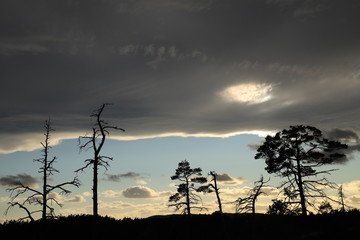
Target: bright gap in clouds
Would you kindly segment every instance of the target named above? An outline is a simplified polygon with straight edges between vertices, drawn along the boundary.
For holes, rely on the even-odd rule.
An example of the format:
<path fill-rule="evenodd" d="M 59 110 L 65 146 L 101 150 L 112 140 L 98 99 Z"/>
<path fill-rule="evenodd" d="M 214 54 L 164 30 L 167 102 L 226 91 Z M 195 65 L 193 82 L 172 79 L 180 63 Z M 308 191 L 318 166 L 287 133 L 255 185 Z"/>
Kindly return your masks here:
<path fill-rule="evenodd" d="M 235 85 L 227 88 L 220 92 L 220 95 L 226 100 L 230 102 L 236 102 L 252 104 L 256 104 L 268 101 L 272 98 L 271 92 L 272 90 L 272 86 L 267 84 L 251 83 L 244 83 L 242 84 Z"/>

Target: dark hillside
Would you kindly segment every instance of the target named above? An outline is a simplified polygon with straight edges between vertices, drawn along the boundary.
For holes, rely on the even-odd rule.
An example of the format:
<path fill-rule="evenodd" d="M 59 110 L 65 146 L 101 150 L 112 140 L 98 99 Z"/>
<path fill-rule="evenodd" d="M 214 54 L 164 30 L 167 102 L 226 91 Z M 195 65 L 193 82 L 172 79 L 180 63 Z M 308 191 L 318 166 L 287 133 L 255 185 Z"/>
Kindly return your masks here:
<path fill-rule="evenodd" d="M 51 220 L 46 223 L 41 222 L 21 223 L 13 221 L 0 225 L 0 232 L 1 236 L 11 236 L 15 239 L 48 239 L 54 237 L 58 239 L 165 239 L 175 240 L 180 239 L 277 239 L 347 239 L 359 237 L 360 233 L 359 223 L 360 221 L 360 214 L 357 210 L 352 212 L 323 215 L 315 215 L 306 217 L 294 216 L 280 216 L 264 215 L 260 214 L 255 216 L 245 214 L 239 215 L 234 214 L 214 215 L 194 215 L 190 217 L 179 215 L 155 216 L 143 219 L 131 219 L 127 218 L 120 220 L 107 217 L 100 217 L 96 219 L 88 215 L 77 215 L 59 218 L 55 220 Z"/>

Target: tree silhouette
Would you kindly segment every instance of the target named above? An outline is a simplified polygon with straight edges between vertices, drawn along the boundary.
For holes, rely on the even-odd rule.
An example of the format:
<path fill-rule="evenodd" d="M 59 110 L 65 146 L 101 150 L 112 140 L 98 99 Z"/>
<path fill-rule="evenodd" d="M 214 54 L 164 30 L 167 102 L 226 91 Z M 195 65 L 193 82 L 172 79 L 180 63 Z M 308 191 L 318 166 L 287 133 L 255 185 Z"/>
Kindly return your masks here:
<path fill-rule="evenodd" d="M 201 192 L 206 190 L 201 186 L 196 188 L 195 184 L 202 184 L 207 182 L 207 178 L 202 176 L 202 168 L 193 168 L 195 169 L 190 168 L 190 164 L 187 160 L 183 160 L 178 164 L 178 168 L 176 170 L 175 175 L 171 176 L 171 180 L 178 180 L 182 182 L 182 183 L 178 185 L 177 193 L 169 197 L 170 207 L 175 207 L 176 212 L 181 209 L 183 214 L 191 215 L 191 209 L 200 209 L 201 211 L 205 207 L 193 206 L 201 201 L 201 197 L 193 192 Z"/>
<path fill-rule="evenodd" d="M 266 181 L 265 182 L 263 176 L 261 176 L 259 180 L 254 182 L 254 188 L 250 189 L 249 194 L 248 192 L 248 197 L 243 198 L 239 197 L 235 202 L 235 204 L 236 212 L 241 213 L 245 213 L 251 211 L 253 215 L 254 214 L 256 213 L 255 203 L 256 203 L 258 197 L 262 194 L 266 194 L 266 193 L 262 191 L 262 188 L 266 186 L 265 184 L 269 182 L 270 178 Z"/>
<path fill-rule="evenodd" d="M 301 209 L 296 206 L 291 208 L 290 205 L 292 204 L 288 202 L 283 201 L 285 200 L 273 199 L 272 202 L 273 202 L 272 205 L 270 205 L 268 209 L 267 214 L 272 215 L 298 215 Z"/>
<path fill-rule="evenodd" d="M 264 143 L 257 150 L 256 159 L 264 158 L 267 165 L 265 169 L 270 173 L 274 173 L 287 179 L 280 187 L 284 187 L 285 194 L 292 201 L 301 205 L 302 215 L 307 215 L 307 204 L 312 205 L 308 198 L 318 197 L 327 198 L 323 188 L 327 186 L 334 187 L 334 184 L 331 183 L 324 177 L 320 179 L 316 178 L 321 174 L 328 174 L 337 169 L 323 170 L 316 170 L 321 166 L 335 163 L 343 159 L 345 155 L 342 151 L 348 146 L 337 141 L 332 141 L 324 138 L 321 131 L 315 127 L 299 125 L 297 126 L 292 126 L 279 132 L 274 136 L 267 136 Z"/>
<path fill-rule="evenodd" d="M 55 209 L 51 206 L 55 204 L 61 207 L 62 205 L 54 196 L 52 193 L 59 189 L 60 194 L 67 194 L 72 193 L 64 187 L 67 185 L 70 185 L 78 187 L 81 185 L 79 181 L 76 176 L 72 181 L 66 182 L 60 184 L 54 185 L 49 184 L 49 177 L 55 173 L 59 173 L 59 171 L 53 166 L 57 157 L 49 158 L 49 152 L 51 148 L 50 141 L 51 131 L 55 131 L 51 126 L 50 119 L 45 121 L 45 126 L 44 124 L 45 131 L 44 135 L 45 137 L 45 141 L 41 142 L 43 154 L 41 158 L 33 160 L 36 162 L 40 163 L 41 165 L 38 172 L 42 174 L 42 192 L 32 187 L 27 186 L 20 182 L 17 183 L 17 186 L 8 189 L 11 193 L 12 200 L 9 204 L 9 206 L 6 211 L 6 214 L 11 207 L 17 206 L 22 209 L 26 211 L 27 216 L 19 219 L 20 220 L 29 219 L 34 222 L 34 217 L 32 216 L 34 213 L 41 212 L 42 216 L 41 219 L 45 221 L 49 217 L 51 218 L 55 216 Z M 30 211 L 26 206 L 32 204 L 39 205 L 43 206 L 41 210 Z M 31 194 L 25 198 L 25 200 L 20 203 L 15 201 L 19 196 L 28 192 Z"/>
<path fill-rule="evenodd" d="M 330 203 L 327 201 L 325 201 L 321 204 L 320 205 L 318 209 L 318 212 L 321 214 L 328 214 L 333 212 L 334 210 Z"/>
<path fill-rule="evenodd" d="M 222 204 L 221 202 L 219 189 L 217 183 L 217 176 L 218 176 L 216 172 L 214 171 L 212 171 L 208 174 L 213 177 L 212 178 L 210 181 L 211 182 L 207 185 L 200 186 L 197 190 L 197 192 L 199 192 L 210 193 L 215 192 L 216 197 L 217 199 L 219 211 L 219 213 L 223 214 L 222 208 Z"/>
<path fill-rule="evenodd" d="M 217 183 L 217 173 L 214 171 L 212 171 L 208 174 L 212 176 L 212 178 L 210 182 L 212 182 L 215 184 L 210 183 L 209 186 L 210 187 L 214 190 L 216 195 L 219 209 L 220 214 L 221 213 L 223 213 L 222 208 L 222 204 L 221 202 L 219 189 Z"/>
<path fill-rule="evenodd" d="M 92 165 L 93 167 L 93 189 L 92 187 L 93 195 L 93 214 L 96 218 L 98 215 L 98 170 L 100 166 L 104 167 L 106 171 L 109 166 L 109 161 L 114 159 L 111 157 L 101 155 L 101 151 L 105 143 L 106 138 L 109 134 L 109 129 L 125 131 L 124 129 L 114 126 L 109 125 L 108 122 L 104 121 L 101 117 L 104 109 L 108 104 L 103 104 L 100 108 L 94 111 L 95 112 L 89 116 L 95 118 L 95 123 L 92 129 L 92 136 L 80 136 L 79 139 L 80 150 L 87 150 L 91 148 L 93 151 L 93 158 L 87 159 L 85 161 L 86 165 L 74 172 L 85 171 L 83 170 Z M 82 144 L 81 140 L 85 139 L 87 141 Z"/>

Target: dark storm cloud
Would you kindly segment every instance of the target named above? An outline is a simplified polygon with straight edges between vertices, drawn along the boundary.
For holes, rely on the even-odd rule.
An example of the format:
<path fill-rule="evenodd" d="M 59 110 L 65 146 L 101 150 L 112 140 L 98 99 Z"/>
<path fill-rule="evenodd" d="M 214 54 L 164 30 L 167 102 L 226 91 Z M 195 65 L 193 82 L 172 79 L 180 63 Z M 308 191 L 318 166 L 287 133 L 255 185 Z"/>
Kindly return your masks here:
<path fill-rule="evenodd" d="M 343 150 L 343 153 L 346 154 L 346 158 L 339 160 L 343 163 L 350 159 L 353 159 L 353 153 L 358 152 L 360 151 L 360 140 L 358 134 L 351 130 L 345 129 L 347 130 L 339 129 L 331 129 L 333 130 L 325 131 L 324 135 L 328 137 L 330 139 L 339 141 L 348 145 L 348 149 Z"/>
<path fill-rule="evenodd" d="M 324 133 L 331 139 L 339 140 L 349 142 L 359 142 L 359 136 L 354 132 L 350 130 L 337 129 L 333 129 Z"/>
<path fill-rule="evenodd" d="M 29 175 L 24 173 L 25 174 L 10 175 L 2 177 L 0 177 L 0 185 L 8 187 L 13 187 L 21 185 L 26 186 L 32 187 L 36 187 L 38 183 L 38 180 L 35 178 Z"/>
<path fill-rule="evenodd" d="M 2 152 L 33 149 L 39 141 L 30 141 L 41 135 L 43 121 L 51 116 L 59 139 L 73 137 L 90 130 L 92 125 L 88 115 L 102 103 L 109 102 L 115 103 L 103 114 L 111 123 L 127 130 L 124 136 L 131 138 L 171 134 L 207 134 L 220 135 L 243 131 L 260 130 L 278 130 L 294 124 L 311 124 L 321 128 L 351 129 L 358 132 L 360 75 L 360 33 L 357 26 L 360 21 L 358 1 L 318 1 L 278 0 L 251 1 L 187 0 L 120 1 L 102 0 L 79 1 L 0 1 L 0 75 L 2 82 L 0 100 L 0 147 Z M 265 101 L 251 102 L 231 101 L 224 96 L 225 88 L 247 83 L 260 91 L 265 87 L 268 95 Z M 254 93 L 257 98 L 266 97 Z"/>

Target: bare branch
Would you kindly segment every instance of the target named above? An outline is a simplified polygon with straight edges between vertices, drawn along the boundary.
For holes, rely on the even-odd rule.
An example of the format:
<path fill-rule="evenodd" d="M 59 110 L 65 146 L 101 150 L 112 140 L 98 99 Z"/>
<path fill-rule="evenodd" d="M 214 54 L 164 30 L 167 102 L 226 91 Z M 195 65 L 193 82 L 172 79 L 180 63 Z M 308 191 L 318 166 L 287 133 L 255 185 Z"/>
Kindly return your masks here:
<path fill-rule="evenodd" d="M 76 170 L 75 169 L 75 173 L 82 172 L 88 167 L 93 164 L 93 160 L 92 159 L 88 159 L 84 161 L 87 162 L 88 162 L 85 166 Z"/>
<path fill-rule="evenodd" d="M 22 209 L 27 213 L 27 217 L 20 218 L 19 221 L 22 221 L 28 218 L 31 220 L 29 221 L 35 221 L 33 217 L 32 218 L 32 214 L 24 205 L 17 202 L 10 202 L 8 203 L 9 205 L 5 212 L 5 215 L 7 215 L 9 210 L 15 206 L 17 206 Z"/>
<path fill-rule="evenodd" d="M 80 186 L 80 182 L 76 176 L 72 181 L 62 183 L 55 186 L 49 186 L 49 189 L 46 191 L 49 193 L 56 189 L 60 189 L 61 190 L 60 194 L 68 194 L 72 192 L 62 187 L 68 185 L 70 185 L 78 187 Z"/>

